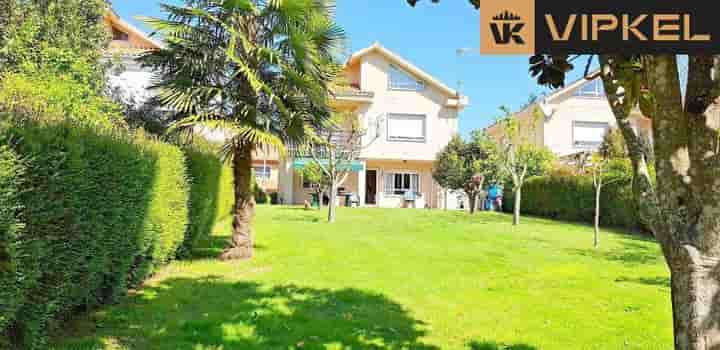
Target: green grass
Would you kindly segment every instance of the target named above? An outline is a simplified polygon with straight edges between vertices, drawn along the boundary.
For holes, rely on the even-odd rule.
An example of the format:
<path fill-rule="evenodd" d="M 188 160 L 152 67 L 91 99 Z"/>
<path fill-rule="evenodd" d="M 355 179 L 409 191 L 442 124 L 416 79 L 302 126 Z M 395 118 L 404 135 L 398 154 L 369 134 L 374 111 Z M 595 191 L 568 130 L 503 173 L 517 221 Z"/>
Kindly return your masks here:
<path fill-rule="evenodd" d="M 529 218 L 515 229 L 506 215 L 483 213 L 473 216 L 458 212 L 411 210 L 340 209 L 337 225 L 326 225 L 323 213 L 290 208 L 260 206 L 257 218 L 257 257 L 251 262 L 222 263 L 209 258 L 174 263 L 120 304 L 96 312 L 73 324 L 68 332 L 58 337 L 57 349 L 207 350 L 304 349 L 463 349 L 475 350 L 598 349 L 672 349 L 672 334 L 667 271 L 656 243 L 634 236 L 603 232 L 600 249 L 593 249 L 591 227 Z M 220 250 L 227 228 L 216 227 L 217 235 L 199 251 L 200 256 L 211 256 Z"/>

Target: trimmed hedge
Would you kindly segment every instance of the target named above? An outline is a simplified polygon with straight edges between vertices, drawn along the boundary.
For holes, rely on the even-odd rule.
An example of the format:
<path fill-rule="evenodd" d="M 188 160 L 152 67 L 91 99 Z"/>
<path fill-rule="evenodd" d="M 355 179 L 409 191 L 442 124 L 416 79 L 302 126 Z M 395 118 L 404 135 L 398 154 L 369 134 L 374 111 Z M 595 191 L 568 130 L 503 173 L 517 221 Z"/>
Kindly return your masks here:
<path fill-rule="evenodd" d="M 191 179 L 190 204 L 190 225 L 180 252 L 180 256 L 188 256 L 197 242 L 210 236 L 214 227 L 223 219 L 231 215 L 234 203 L 233 173 L 231 167 L 221 161 L 218 157 L 218 149 L 211 144 L 196 140 L 193 144 L 185 148 L 188 164 L 188 169 Z"/>
<path fill-rule="evenodd" d="M 548 176 L 536 177 L 528 179 L 523 187 L 522 194 L 521 213 L 561 220 L 594 223 L 595 199 L 595 191 L 591 176 L 570 176 L 550 175 Z M 600 220 L 602 225 L 635 229 L 642 228 L 638 213 L 633 200 L 631 183 L 629 179 L 609 184 L 603 187 L 601 195 L 601 213 Z M 505 197 L 503 205 L 506 212 L 513 212 L 513 192 L 505 191 Z"/>
<path fill-rule="evenodd" d="M 188 224 L 188 204 L 189 192 L 184 155 L 179 148 L 139 135 L 132 135 L 126 132 L 100 131 L 71 122 L 44 123 L 14 122 L 0 125 L 0 210 L 3 218 L 0 222 L 0 289 L 0 327 L 17 347 L 24 349 L 44 349 L 47 334 L 75 313 L 112 301 L 148 276 L 159 266 L 173 259 L 184 238 Z"/>

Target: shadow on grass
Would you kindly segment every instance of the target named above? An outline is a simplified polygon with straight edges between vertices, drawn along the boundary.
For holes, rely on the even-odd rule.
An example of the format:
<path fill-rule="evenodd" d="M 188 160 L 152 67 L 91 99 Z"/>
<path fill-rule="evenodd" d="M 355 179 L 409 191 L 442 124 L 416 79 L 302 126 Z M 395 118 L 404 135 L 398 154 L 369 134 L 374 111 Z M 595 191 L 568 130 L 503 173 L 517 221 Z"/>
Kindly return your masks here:
<path fill-rule="evenodd" d="M 657 277 L 647 277 L 649 278 L 642 277 L 636 278 L 632 277 L 618 277 L 615 281 L 619 283 L 629 283 L 660 287 L 665 288 L 670 288 L 670 277 L 655 276 Z"/>
<path fill-rule="evenodd" d="M 569 253 L 588 257 L 605 259 L 611 261 L 633 266 L 640 265 L 650 265 L 658 263 L 663 257 L 658 249 L 653 249 L 648 245 L 635 242 L 631 240 L 623 240 L 618 242 L 623 246 L 612 250 L 592 249 L 567 249 Z"/>
<path fill-rule="evenodd" d="M 402 349 L 439 350 L 436 346 L 425 344 L 419 339 L 426 334 L 424 322 L 411 317 L 403 307 L 383 295 L 349 288 L 338 290 L 307 288 L 291 285 L 266 286 L 248 282 L 231 283 L 212 277 L 201 279 L 176 278 L 168 280 L 155 287 L 150 287 L 124 304 L 102 313 L 95 313 L 93 322 L 81 328 L 81 333 L 58 349 L 98 349 L 109 341 L 129 350 L 153 349 L 160 350 L 227 349 L 259 350 L 274 349 L 324 349 L 329 346 L 345 349 L 398 350 Z"/>
<path fill-rule="evenodd" d="M 469 342 L 468 346 L 470 350 L 539 350 L 536 347 L 525 344 L 515 344 L 511 345 L 493 342 L 480 342 L 474 341 L 470 343 Z"/>

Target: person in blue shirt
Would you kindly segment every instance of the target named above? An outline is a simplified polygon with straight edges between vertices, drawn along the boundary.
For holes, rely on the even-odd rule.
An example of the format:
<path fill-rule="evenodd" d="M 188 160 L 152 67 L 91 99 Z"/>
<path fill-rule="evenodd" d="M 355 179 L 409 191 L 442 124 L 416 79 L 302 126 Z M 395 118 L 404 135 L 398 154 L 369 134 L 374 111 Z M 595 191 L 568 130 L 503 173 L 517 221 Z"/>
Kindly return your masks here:
<path fill-rule="evenodd" d="M 503 194 L 502 189 L 498 184 L 492 184 L 488 191 L 486 207 L 487 210 L 500 211 L 502 207 L 502 198 Z"/>

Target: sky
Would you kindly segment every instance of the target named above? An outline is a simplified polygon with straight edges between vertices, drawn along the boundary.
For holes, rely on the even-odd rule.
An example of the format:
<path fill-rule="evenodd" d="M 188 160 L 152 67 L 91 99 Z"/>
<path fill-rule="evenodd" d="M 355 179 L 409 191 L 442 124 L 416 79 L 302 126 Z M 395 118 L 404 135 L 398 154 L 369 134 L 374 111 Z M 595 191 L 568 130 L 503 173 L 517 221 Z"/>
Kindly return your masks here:
<path fill-rule="evenodd" d="M 479 14 L 466 0 L 446 0 L 434 5 L 430 0 L 424 0 L 413 9 L 403 0 L 337 0 L 337 21 L 344 29 L 349 39 L 349 46 L 353 52 L 372 45 L 376 41 L 403 57 L 452 88 L 460 88 L 461 92 L 469 97 L 471 105 L 462 112 L 460 118 L 460 133 L 467 135 L 470 131 L 488 126 L 500 115 L 499 106 L 506 106 L 515 111 L 526 102 L 531 94 L 539 94 L 551 92 L 537 85 L 528 73 L 528 57 L 522 55 L 506 56 L 480 55 Z M 148 30 L 137 18 L 142 16 L 163 17 L 158 0 L 113 0 L 113 7 L 120 16 L 142 29 Z M 162 0 L 167 3 L 182 4 L 182 0 Z M 469 49 L 461 57 L 457 53 L 458 48 Z M 581 69 L 576 69 L 575 77 Z"/>

